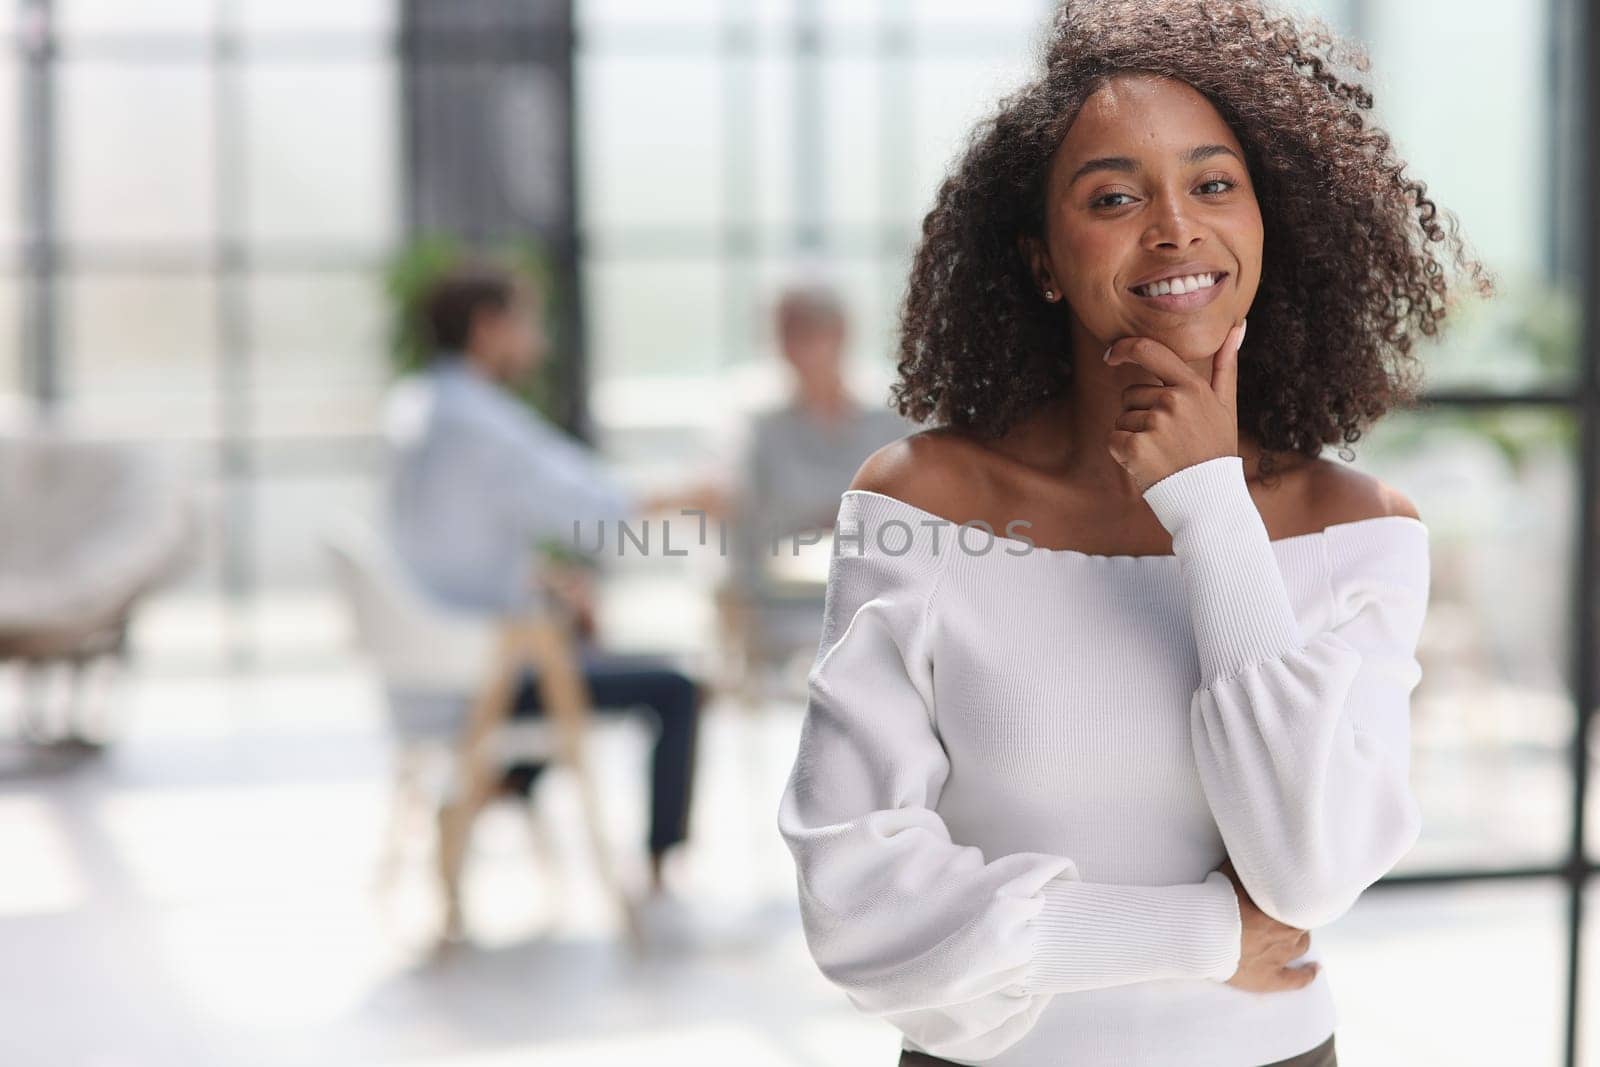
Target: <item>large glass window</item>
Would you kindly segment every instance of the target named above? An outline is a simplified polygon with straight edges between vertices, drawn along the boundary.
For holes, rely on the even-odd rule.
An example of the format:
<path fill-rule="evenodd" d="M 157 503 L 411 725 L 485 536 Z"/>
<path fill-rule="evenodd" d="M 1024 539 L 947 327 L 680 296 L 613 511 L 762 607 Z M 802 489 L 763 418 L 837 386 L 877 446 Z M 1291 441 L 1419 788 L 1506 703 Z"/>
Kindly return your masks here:
<path fill-rule="evenodd" d="M 1425 813 L 1423 837 L 1398 870 L 1406 872 L 1558 865 L 1565 856 L 1571 832 L 1572 777 L 1570 755 L 1575 715 L 1569 683 L 1576 423 L 1568 411 L 1543 407 L 1506 405 L 1391 415 L 1357 445 L 1357 466 L 1406 491 L 1430 529 L 1430 610 L 1419 650 L 1424 679 L 1412 697 L 1413 784 Z"/>
<path fill-rule="evenodd" d="M 966 4 L 770 2 L 760 4 L 692 5 L 640 10 L 613 2 L 579 5 L 578 116 L 580 227 L 593 253 L 585 271 L 593 409 L 607 439 L 627 451 L 629 433 L 678 426 L 677 449 L 687 452 L 727 415 L 727 407 L 642 403 L 678 386 L 722 397 L 737 410 L 750 411 L 770 401 L 777 383 L 770 321 L 771 301 L 785 280 L 802 273 L 827 277 L 845 294 L 852 316 L 851 374 L 871 400 L 883 400 L 892 368 L 893 328 L 911 244 L 943 173 L 975 121 L 1024 76 L 1048 4 L 1021 0 L 976 12 Z"/>
<path fill-rule="evenodd" d="M 208 481 L 208 565 L 191 572 L 186 584 L 202 590 L 219 579 L 236 591 L 321 580 L 303 538 L 279 537 L 263 523 L 304 497 L 295 484 L 304 474 L 371 479 L 373 449 L 344 447 L 351 438 L 370 444 L 378 423 L 378 396 L 388 377 L 388 335 L 381 269 L 400 231 L 399 95 L 391 0 L 354 0 L 342 3 L 170 0 L 132 5 L 104 0 L 56 0 L 52 3 L 0 3 L 14 46 L 0 61 L 0 133 L 52 183 L 43 193 L 27 183 L 28 165 L 0 169 L 0 242 L 8 269 L 0 288 L 0 396 L 52 390 L 64 415 L 100 434 L 187 442 L 196 470 Z M 29 216 L 40 250 L 36 302 L 28 304 L 30 272 L 15 205 L 47 202 L 53 210 Z M 40 71 L 47 93 L 24 92 L 29 70 Z"/>

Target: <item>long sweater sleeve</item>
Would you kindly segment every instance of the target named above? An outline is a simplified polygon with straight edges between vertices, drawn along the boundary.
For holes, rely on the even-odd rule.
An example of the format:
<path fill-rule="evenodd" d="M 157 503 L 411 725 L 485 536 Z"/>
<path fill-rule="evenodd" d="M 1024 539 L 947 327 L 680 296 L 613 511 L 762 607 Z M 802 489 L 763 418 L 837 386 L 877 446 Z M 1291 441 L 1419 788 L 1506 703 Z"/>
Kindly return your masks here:
<path fill-rule="evenodd" d="M 933 723 L 935 668 L 929 649 L 942 565 L 954 550 L 950 528 L 939 533 L 933 553 L 925 529 L 903 555 L 882 552 L 870 519 L 876 514 L 873 494 L 847 493 L 840 509 L 837 541 L 825 598 L 823 635 L 808 678 L 809 698 L 795 763 L 781 800 L 777 824 L 796 862 L 799 901 L 808 947 L 824 975 L 843 990 L 859 1010 L 888 1020 L 927 1053 L 959 1060 L 984 1060 L 1011 1046 L 1028 1032 L 1055 994 L 1165 978 L 1229 979 L 1238 967 L 1241 931 L 1237 898 L 1226 876 L 1213 870 L 1203 881 L 1177 885 L 1121 885 L 1084 881 L 1072 858 L 1040 851 L 985 856 L 980 848 L 955 841 L 936 808 L 951 765 Z M 902 534 L 890 531 L 883 540 L 904 543 Z"/>
<path fill-rule="evenodd" d="M 1417 519 L 1394 517 L 1334 525 L 1325 532 L 1333 626 L 1302 638 L 1266 529 L 1251 499 L 1238 455 L 1193 464 L 1152 485 L 1143 495 L 1173 537 L 1195 635 L 1202 681 L 1190 704 L 1191 734 L 1202 787 L 1239 878 L 1260 909 L 1280 921 L 1306 930 L 1324 925 L 1343 914 L 1415 844 L 1421 829 L 1420 807 L 1409 788 L 1410 695 L 1422 676 L 1415 654 L 1429 594 L 1427 528 Z"/>

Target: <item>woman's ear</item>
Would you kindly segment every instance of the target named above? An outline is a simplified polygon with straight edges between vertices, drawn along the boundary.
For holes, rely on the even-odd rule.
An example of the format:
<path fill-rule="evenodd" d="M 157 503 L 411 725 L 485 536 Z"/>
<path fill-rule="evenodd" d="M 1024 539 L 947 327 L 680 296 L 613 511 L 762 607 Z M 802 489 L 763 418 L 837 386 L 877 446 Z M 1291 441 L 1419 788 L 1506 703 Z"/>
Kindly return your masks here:
<path fill-rule="evenodd" d="M 1017 247 L 1039 294 L 1052 293 L 1045 299 L 1052 299 L 1059 291 L 1051 274 L 1046 254 L 1041 242 L 1031 235 L 1024 234 L 1017 237 Z"/>

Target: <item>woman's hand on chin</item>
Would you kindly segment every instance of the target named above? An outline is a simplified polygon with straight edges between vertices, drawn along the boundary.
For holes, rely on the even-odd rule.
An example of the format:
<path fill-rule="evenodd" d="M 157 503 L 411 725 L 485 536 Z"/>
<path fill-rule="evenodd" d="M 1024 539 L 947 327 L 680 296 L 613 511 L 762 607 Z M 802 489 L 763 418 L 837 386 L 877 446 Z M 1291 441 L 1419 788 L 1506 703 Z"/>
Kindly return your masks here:
<path fill-rule="evenodd" d="M 1116 340 L 1104 355 L 1109 365 L 1134 364 L 1152 373 L 1161 384 L 1133 384 L 1122 390 L 1123 409 L 1106 443 L 1112 456 L 1130 474 L 1141 493 L 1166 476 L 1209 459 L 1238 454 L 1238 424 L 1236 403 L 1237 355 L 1246 329 L 1243 319 L 1230 330 L 1214 356 L 1209 380 L 1166 346 L 1147 337 L 1132 336 Z"/>

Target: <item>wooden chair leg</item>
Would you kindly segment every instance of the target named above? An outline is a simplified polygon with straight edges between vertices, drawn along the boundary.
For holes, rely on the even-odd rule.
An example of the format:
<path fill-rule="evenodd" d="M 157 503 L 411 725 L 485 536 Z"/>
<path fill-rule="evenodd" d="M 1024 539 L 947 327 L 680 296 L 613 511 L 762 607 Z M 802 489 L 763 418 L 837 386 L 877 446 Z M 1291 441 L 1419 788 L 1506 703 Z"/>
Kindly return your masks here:
<path fill-rule="evenodd" d="M 445 906 L 444 933 L 447 940 L 462 937 L 465 928 L 461 880 L 473 822 L 494 791 L 499 769 L 490 761 L 490 740 L 509 717 L 520 670 L 531 663 L 536 669 L 546 712 L 556 728 L 560 759 L 575 771 L 586 828 L 602 881 L 621 908 L 627 942 L 637 954 L 645 947 L 634 900 L 618 875 L 604 831 L 598 792 L 585 756 L 584 741 L 592 699 L 578 666 L 579 657 L 566 625 L 547 617 L 531 620 L 510 620 L 504 625 L 492 678 L 475 700 L 460 747 L 454 796 L 439 812 L 438 873 Z"/>
<path fill-rule="evenodd" d="M 627 940 L 635 953 L 645 950 L 634 898 L 627 891 L 618 874 L 604 830 L 600 800 L 585 752 L 585 738 L 592 699 L 578 667 L 578 657 L 573 643 L 560 623 L 542 618 L 523 627 L 524 640 L 532 661 L 536 664 L 543 704 L 556 729 L 561 759 L 573 770 L 578 783 L 586 830 L 602 880 L 621 908 Z"/>
<path fill-rule="evenodd" d="M 446 941 L 464 937 L 465 922 L 462 898 L 462 875 L 474 820 L 493 795 L 501 770 L 494 761 L 491 741 L 510 715 L 518 675 L 525 661 L 525 642 L 514 627 L 504 627 L 501 632 L 490 679 L 473 702 L 456 757 L 450 798 L 438 808 L 437 871 L 444 908 L 443 936 Z"/>
<path fill-rule="evenodd" d="M 492 781 L 482 776 L 476 776 L 459 790 L 452 799 L 441 805 L 438 812 L 438 872 L 444 907 L 443 936 L 446 940 L 457 940 L 465 936 L 465 922 L 462 898 L 462 876 L 475 820 L 492 794 Z"/>

